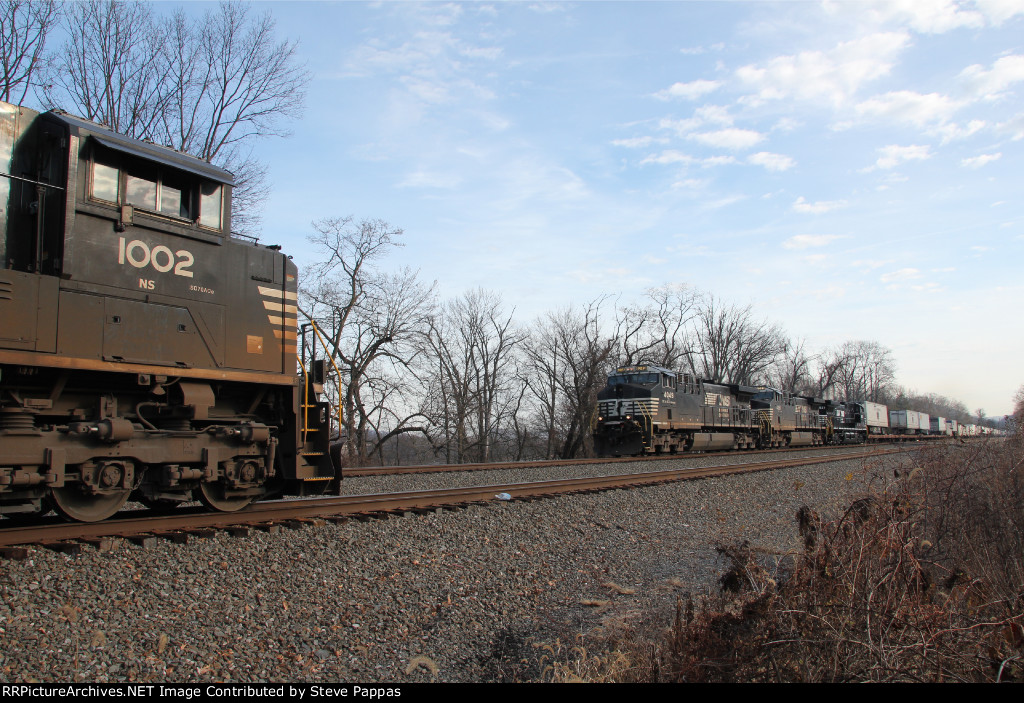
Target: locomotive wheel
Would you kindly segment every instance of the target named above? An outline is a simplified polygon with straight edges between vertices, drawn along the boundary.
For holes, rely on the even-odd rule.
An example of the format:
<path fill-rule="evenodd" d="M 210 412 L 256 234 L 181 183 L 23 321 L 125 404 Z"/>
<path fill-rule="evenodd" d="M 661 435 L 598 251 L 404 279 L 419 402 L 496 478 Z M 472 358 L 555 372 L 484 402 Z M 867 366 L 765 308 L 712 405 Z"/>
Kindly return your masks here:
<path fill-rule="evenodd" d="M 77 485 L 72 484 L 63 487 L 51 489 L 51 500 L 56 511 L 66 519 L 83 522 L 97 522 L 108 518 L 115 514 L 127 501 L 132 490 L 128 489 L 108 492 L 95 495 L 88 495 Z"/>
<path fill-rule="evenodd" d="M 250 504 L 257 496 L 234 496 L 228 497 L 224 495 L 224 486 L 217 482 L 202 482 L 199 487 L 198 498 L 208 509 L 226 512 L 234 512 L 242 509 Z"/>

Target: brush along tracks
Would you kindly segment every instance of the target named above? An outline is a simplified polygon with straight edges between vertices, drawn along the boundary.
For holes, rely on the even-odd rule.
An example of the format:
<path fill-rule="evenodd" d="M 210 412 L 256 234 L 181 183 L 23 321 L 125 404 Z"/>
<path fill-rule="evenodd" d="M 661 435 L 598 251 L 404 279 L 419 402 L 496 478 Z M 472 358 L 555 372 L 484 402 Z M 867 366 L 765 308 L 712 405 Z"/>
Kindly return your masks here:
<path fill-rule="evenodd" d="M 222 529 L 244 536 L 250 530 L 300 526 L 310 520 L 343 520 L 349 517 L 377 517 L 509 500 L 523 500 L 574 493 L 584 493 L 652 485 L 690 479 L 712 478 L 726 475 L 842 461 L 905 451 L 899 447 L 813 456 L 698 468 L 687 467 L 637 473 L 376 494 L 260 502 L 237 513 L 182 512 L 174 515 L 130 514 L 100 523 L 58 523 L 10 527 L 0 530 L 0 545 L 6 557 L 17 558 L 21 555 L 15 545 L 38 545 L 74 552 L 74 545 L 84 542 L 98 546 L 111 537 L 121 537 L 137 542 L 160 538 L 184 541 L 192 537 L 208 536 L 211 530 Z"/>

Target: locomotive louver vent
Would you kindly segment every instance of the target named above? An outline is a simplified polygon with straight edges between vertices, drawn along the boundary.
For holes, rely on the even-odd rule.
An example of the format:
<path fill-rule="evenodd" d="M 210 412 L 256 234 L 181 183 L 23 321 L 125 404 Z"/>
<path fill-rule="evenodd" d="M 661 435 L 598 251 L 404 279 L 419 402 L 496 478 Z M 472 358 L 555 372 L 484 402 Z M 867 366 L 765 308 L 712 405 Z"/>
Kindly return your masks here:
<path fill-rule="evenodd" d="M 713 406 L 720 405 L 728 407 L 731 403 L 731 398 L 732 397 L 710 392 L 706 394 L 705 401 L 705 405 Z"/>
<path fill-rule="evenodd" d="M 605 417 L 619 417 L 645 415 L 652 415 L 658 413 L 659 403 L 659 399 L 643 399 L 616 401 L 617 400 L 605 400 L 599 401 L 599 414 Z"/>

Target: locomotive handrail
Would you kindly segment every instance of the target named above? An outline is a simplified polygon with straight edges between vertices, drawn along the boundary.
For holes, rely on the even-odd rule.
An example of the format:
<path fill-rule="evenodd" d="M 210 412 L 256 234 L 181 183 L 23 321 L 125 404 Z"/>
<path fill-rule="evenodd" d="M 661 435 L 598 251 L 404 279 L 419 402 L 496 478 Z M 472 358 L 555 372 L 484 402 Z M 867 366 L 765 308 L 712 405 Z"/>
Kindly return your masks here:
<path fill-rule="evenodd" d="M 334 360 L 333 355 L 328 353 L 327 356 L 331 363 L 334 369 L 338 379 L 338 383 L 339 401 L 337 405 L 338 422 L 339 440 L 342 427 L 342 414 L 341 391 L 341 374 L 339 369 Z M 312 328 L 314 332 L 320 340 L 324 347 L 326 353 L 328 349 L 328 345 L 315 321 L 311 320 L 312 324 Z"/>
<path fill-rule="evenodd" d="M 341 375 L 340 370 L 334 360 L 332 354 L 327 353 L 328 345 L 318 325 L 312 318 L 307 315 L 307 319 L 309 319 L 309 324 L 316 336 L 324 346 L 325 352 L 335 371 L 339 380 L 339 401 L 337 405 L 337 412 L 339 439 L 341 434 L 342 424 L 342 405 L 340 401 L 340 391 Z M 299 364 L 303 377 L 303 413 L 302 444 L 305 445 L 308 432 L 308 417 L 309 403 L 305 401 L 309 394 L 309 375 L 306 371 L 304 362 Z"/>
<path fill-rule="evenodd" d="M 7 173 L 0 172 L 0 176 L 19 181 L 60 191 L 65 191 L 64 187 L 44 182 L 22 177 Z"/>

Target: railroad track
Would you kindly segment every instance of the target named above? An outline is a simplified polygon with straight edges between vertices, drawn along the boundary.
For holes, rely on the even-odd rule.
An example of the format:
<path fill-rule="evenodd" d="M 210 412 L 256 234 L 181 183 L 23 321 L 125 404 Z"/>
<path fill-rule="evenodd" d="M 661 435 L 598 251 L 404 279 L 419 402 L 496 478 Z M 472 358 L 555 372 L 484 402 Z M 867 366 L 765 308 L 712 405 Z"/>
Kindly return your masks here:
<path fill-rule="evenodd" d="M 392 466 L 346 468 L 343 472 L 345 478 L 372 476 L 397 475 L 428 473 L 457 472 L 555 467 L 569 465 L 606 464 L 628 462 L 655 462 L 691 458 L 706 457 L 710 454 L 698 452 L 683 452 L 685 453 L 622 457 L 610 457 L 587 459 L 564 459 L 514 462 Z M 870 448 L 877 445 L 860 444 L 840 446 L 815 446 L 761 450 L 727 451 L 710 453 L 726 456 L 753 455 L 762 456 L 778 453 L 809 452 L 847 452 L 855 448 Z"/>
<path fill-rule="evenodd" d="M 672 482 L 854 459 L 906 451 L 903 447 L 871 450 L 699 468 L 683 468 L 614 475 L 378 494 L 269 501 L 256 503 L 237 513 L 183 511 L 172 515 L 132 514 L 98 523 L 53 522 L 0 529 L 0 549 L 7 558 L 24 557 L 24 545 L 39 545 L 64 551 L 76 551 L 84 543 L 102 547 L 104 540 L 120 536 L 138 543 L 162 538 L 180 541 L 212 535 L 214 530 L 227 530 L 240 536 L 253 530 L 300 526 L 311 520 L 343 520 L 355 516 L 376 517 L 498 501 L 501 494 L 507 495 L 506 500 L 519 500 L 573 493 L 583 493 Z"/>

